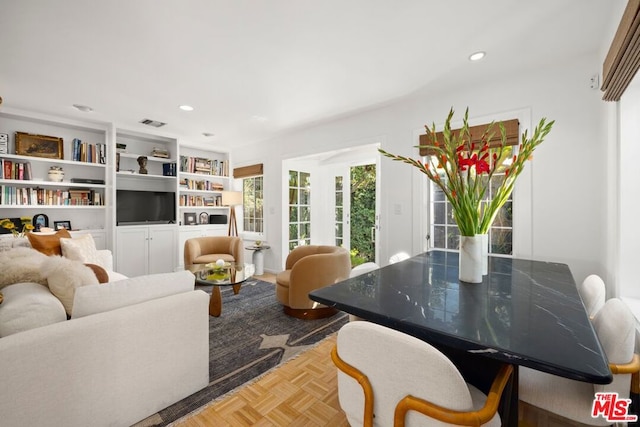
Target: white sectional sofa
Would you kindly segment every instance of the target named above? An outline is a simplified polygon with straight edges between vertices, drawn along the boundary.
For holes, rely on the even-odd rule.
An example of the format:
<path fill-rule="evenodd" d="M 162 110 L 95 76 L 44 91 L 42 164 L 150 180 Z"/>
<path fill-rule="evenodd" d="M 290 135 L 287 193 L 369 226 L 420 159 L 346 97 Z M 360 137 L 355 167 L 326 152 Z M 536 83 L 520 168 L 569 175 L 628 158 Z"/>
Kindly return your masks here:
<path fill-rule="evenodd" d="M 0 423 L 3 427 L 24 426 L 129 426 L 205 387 L 209 379 L 208 294 L 194 289 L 194 277 L 189 271 L 178 272 L 129 278 L 104 284 L 94 284 L 76 288 L 71 319 L 65 315 L 49 324 L 9 334 L 0 338 Z M 35 292 L 20 284 L 14 284 L 4 288 L 5 299 L 0 308 L 11 320 L 11 302 L 28 294 L 27 309 L 37 313 L 39 305 L 48 298 L 43 285 L 31 284 Z M 48 301 L 49 306 L 55 311 L 55 302 Z"/>

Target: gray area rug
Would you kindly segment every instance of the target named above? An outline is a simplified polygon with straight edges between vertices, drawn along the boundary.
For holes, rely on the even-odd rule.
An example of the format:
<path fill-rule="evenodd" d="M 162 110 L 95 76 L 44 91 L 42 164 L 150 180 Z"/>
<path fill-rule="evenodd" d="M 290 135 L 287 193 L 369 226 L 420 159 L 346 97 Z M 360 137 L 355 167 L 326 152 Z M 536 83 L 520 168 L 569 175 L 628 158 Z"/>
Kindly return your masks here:
<path fill-rule="evenodd" d="M 282 307 L 275 298 L 275 285 L 258 280 L 251 280 L 244 283 L 239 294 L 235 296 L 231 287 L 222 287 L 222 313 L 220 317 L 210 317 L 209 341 L 210 345 L 210 383 L 206 388 L 161 411 L 140 425 L 164 426 L 188 414 L 305 350 L 340 329 L 348 320 L 348 316 L 341 312 L 329 318 L 314 320 L 300 320 L 283 314 Z M 209 292 L 211 287 L 197 287 Z"/>

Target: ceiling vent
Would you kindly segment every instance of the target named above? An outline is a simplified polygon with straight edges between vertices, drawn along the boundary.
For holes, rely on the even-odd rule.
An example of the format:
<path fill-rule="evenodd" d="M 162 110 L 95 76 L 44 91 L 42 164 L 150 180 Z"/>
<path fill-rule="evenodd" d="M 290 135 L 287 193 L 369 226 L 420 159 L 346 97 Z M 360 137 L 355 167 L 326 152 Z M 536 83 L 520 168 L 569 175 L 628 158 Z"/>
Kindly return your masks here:
<path fill-rule="evenodd" d="M 157 128 L 161 127 L 167 124 L 168 123 L 153 120 L 149 119 L 144 119 L 140 121 L 140 123 L 151 126 Z"/>

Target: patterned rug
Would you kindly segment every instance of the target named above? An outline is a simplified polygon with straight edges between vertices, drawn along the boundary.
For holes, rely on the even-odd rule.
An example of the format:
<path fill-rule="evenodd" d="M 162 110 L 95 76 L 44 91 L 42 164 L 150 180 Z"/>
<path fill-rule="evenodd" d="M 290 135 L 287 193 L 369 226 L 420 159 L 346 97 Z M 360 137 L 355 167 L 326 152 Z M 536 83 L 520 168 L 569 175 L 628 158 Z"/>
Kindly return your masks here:
<path fill-rule="evenodd" d="M 260 280 L 252 280 L 244 283 L 239 294 L 235 295 L 230 287 L 222 287 L 222 313 L 220 317 L 210 317 L 209 341 L 210 345 L 210 383 L 206 388 L 184 399 L 135 425 L 138 426 L 164 426 L 199 408 L 307 349 L 336 331 L 348 321 L 348 316 L 342 312 L 326 319 L 304 320 L 293 318 L 283 313 L 282 306 L 276 301 L 274 285 Z M 210 293 L 211 287 L 198 287 Z"/>

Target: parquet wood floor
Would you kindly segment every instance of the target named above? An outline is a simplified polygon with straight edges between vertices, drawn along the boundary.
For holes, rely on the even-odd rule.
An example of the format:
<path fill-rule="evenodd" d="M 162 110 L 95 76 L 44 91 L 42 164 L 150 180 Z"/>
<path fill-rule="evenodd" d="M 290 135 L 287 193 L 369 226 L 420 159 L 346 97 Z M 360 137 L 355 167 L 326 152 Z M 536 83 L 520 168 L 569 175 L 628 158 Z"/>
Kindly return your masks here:
<path fill-rule="evenodd" d="M 334 335 L 298 357 L 286 362 L 278 368 L 271 371 L 261 378 L 222 399 L 207 406 L 201 411 L 173 424 L 177 427 L 195 427 L 214 426 L 219 427 L 260 426 L 265 427 L 286 426 L 317 427 L 321 426 L 348 427 L 348 423 L 338 403 L 336 369 L 329 356 L 336 339 Z"/>

